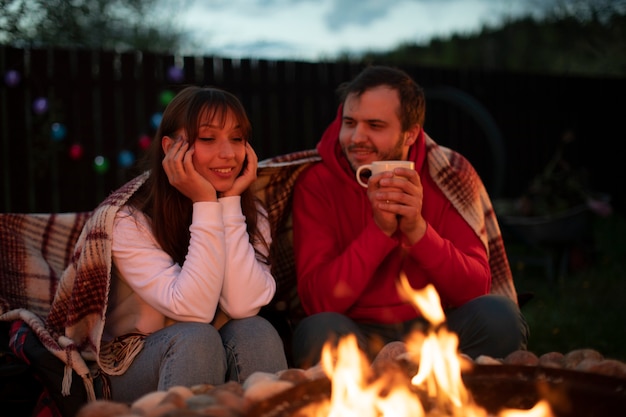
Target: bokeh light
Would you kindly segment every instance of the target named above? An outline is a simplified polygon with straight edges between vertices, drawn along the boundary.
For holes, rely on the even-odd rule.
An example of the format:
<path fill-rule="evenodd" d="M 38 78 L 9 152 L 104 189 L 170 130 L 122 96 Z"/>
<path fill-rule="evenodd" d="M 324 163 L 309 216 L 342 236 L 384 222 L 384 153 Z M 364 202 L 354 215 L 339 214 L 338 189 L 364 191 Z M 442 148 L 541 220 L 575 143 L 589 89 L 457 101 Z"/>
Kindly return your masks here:
<path fill-rule="evenodd" d="M 138 143 L 139 147 L 143 150 L 149 149 L 152 139 L 150 136 L 146 135 L 143 135 L 139 138 Z"/>
<path fill-rule="evenodd" d="M 131 151 L 127 150 L 122 150 L 118 155 L 118 164 L 122 167 L 126 168 L 131 166 L 134 164 L 135 160 L 135 156 Z"/>
<path fill-rule="evenodd" d="M 21 76 L 19 72 L 15 70 L 10 70 L 5 73 L 4 80 L 6 85 L 10 87 L 14 87 L 18 85 L 19 84 L 21 80 Z"/>
<path fill-rule="evenodd" d="M 56 122 L 51 125 L 51 136 L 52 140 L 56 141 L 60 141 L 64 139 L 66 137 L 67 131 L 65 125 L 61 123 Z"/>
<path fill-rule="evenodd" d="M 174 97 L 175 93 L 170 90 L 166 90 L 162 92 L 161 92 L 159 96 L 159 100 L 160 104 L 164 107 L 168 105 Z"/>
<path fill-rule="evenodd" d="M 102 174 L 107 172 L 110 164 L 108 158 L 104 157 L 106 156 L 99 155 L 94 158 L 94 170 L 98 173 Z"/>
<path fill-rule="evenodd" d="M 156 129 L 159 127 L 162 117 L 162 113 L 154 113 L 151 117 L 150 122 L 151 126 L 155 129 Z"/>
<path fill-rule="evenodd" d="M 42 97 L 38 97 L 33 100 L 32 108 L 34 113 L 40 115 L 46 113 L 48 110 L 48 101 L 46 98 Z"/>
<path fill-rule="evenodd" d="M 72 144 L 69 149 L 69 154 L 70 158 L 74 160 L 78 160 L 81 159 L 84 153 L 84 149 L 82 145 L 75 143 L 77 144 Z"/>
<path fill-rule="evenodd" d="M 182 82 L 184 78 L 184 72 L 182 68 L 175 66 L 170 66 L 167 72 L 167 77 L 171 82 L 178 83 Z"/>

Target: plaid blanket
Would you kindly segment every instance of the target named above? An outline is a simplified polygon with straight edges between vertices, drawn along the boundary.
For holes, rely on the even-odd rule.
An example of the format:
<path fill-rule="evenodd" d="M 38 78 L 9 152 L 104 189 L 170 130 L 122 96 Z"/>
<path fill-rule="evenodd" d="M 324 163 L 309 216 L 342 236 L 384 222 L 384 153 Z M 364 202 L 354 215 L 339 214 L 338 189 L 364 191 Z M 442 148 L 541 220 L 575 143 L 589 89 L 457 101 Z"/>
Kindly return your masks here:
<path fill-rule="evenodd" d="M 264 160 L 259 162 L 256 186 L 256 194 L 265 204 L 268 214 L 272 236 L 272 244 L 270 250 L 272 272 L 277 284 L 276 294 L 269 308 L 281 312 L 289 323 L 294 323 L 301 319 L 305 314 L 301 306 L 297 292 L 296 273 L 292 242 L 292 218 L 291 214 L 292 200 L 292 191 L 299 174 L 311 164 L 321 160 L 316 150 L 307 150 L 287 154 Z"/>
<path fill-rule="evenodd" d="M 113 220 L 117 211 L 146 179 L 146 174 L 132 180 L 113 193 L 92 212 L 51 214 L 0 213 L 0 321 L 22 320 L 30 326 L 47 349 L 66 364 L 66 369 L 73 370 L 82 377 L 90 399 L 95 399 L 92 376 L 86 361 L 95 361 L 101 366 L 100 345 L 108 299 L 111 265 L 111 233 Z M 311 164 L 321 160 L 316 150 L 307 150 L 271 158 L 260 162 L 255 192 L 265 203 L 271 225 L 273 241 L 271 251 L 273 272 L 277 282 L 276 296 L 269 307 L 282 312 L 291 320 L 296 320 L 303 315 L 298 298 L 292 247 L 291 202 L 292 191 L 298 175 Z M 428 159 L 432 175 L 445 194 L 482 239 L 488 249 L 492 275 L 492 293 L 503 294 L 517 302 L 517 297 L 497 220 L 484 186 L 471 166 L 460 154 L 427 139 Z M 63 381 L 64 393 L 70 388 L 71 380 Z"/>
<path fill-rule="evenodd" d="M 464 156 L 449 148 L 439 145 L 426 134 L 427 159 L 431 176 L 453 205 L 481 239 L 487 250 L 492 277 L 491 293 L 507 296 L 517 304 L 518 300 L 513 278 L 495 211 L 484 185 L 474 168 Z"/>
<path fill-rule="evenodd" d="M 69 395 L 73 370 L 83 379 L 89 400 L 95 399 L 92 374 L 86 361 L 100 363 L 99 352 L 107 305 L 111 266 L 111 232 L 115 215 L 119 209 L 147 178 L 146 173 L 129 182 L 113 193 L 91 213 L 39 214 L 1 214 L 0 219 L 0 264 L 2 275 L 0 281 L 0 320 L 9 321 L 22 320 L 30 327 L 45 347 L 67 365 L 61 391 L 65 395 Z"/>

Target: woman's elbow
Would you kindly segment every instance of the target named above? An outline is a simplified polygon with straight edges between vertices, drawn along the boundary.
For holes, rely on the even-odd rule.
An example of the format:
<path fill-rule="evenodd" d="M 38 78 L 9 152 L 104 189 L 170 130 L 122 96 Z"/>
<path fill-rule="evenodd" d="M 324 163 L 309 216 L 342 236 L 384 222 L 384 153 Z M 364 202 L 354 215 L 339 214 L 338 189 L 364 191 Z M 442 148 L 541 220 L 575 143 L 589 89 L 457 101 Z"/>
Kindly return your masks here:
<path fill-rule="evenodd" d="M 256 315 L 260 312 L 260 307 L 255 307 L 251 308 L 250 306 L 240 306 L 233 308 L 223 308 L 224 312 L 232 319 L 241 319 L 251 317 Z"/>

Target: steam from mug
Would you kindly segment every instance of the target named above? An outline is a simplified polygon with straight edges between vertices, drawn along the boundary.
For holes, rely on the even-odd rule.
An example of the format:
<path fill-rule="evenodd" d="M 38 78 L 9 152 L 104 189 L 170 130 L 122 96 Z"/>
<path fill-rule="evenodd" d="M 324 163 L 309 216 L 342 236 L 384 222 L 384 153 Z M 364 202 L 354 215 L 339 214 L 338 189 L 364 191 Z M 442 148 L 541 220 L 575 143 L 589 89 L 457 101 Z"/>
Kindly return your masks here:
<path fill-rule="evenodd" d="M 414 161 L 398 160 L 389 160 L 387 161 L 375 161 L 370 164 L 366 164 L 362 165 L 357 169 L 356 174 L 356 179 L 361 186 L 367 188 L 368 184 L 361 180 L 361 175 L 363 171 L 367 170 L 371 172 L 371 175 L 375 175 L 382 172 L 388 171 L 392 171 L 396 168 L 403 168 L 414 169 Z"/>

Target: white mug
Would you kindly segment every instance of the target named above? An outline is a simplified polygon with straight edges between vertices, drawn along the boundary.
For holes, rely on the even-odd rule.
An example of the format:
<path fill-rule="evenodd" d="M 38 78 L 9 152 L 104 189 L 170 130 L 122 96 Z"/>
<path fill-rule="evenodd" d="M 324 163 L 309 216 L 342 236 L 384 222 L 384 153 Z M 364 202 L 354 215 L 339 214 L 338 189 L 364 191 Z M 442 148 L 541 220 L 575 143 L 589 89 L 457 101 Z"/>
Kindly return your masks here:
<path fill-rule="evenodd" d="M 366 164 L 362 165 L 357 169 L 356 174 L 356 178 L 360 185 L 367 187 L 367 183 L 361 180 L 361 175 L 362 171 L 367 170 L 371 171 L 371 175 L 375 175 L 382 172 L 388 171 L 392 171 L 396 168 L 403 168 L 414 169 L 414 162 L 405 160 L 389 160 L 385 161 L 375 161 L 370 164 Z"/>

